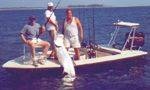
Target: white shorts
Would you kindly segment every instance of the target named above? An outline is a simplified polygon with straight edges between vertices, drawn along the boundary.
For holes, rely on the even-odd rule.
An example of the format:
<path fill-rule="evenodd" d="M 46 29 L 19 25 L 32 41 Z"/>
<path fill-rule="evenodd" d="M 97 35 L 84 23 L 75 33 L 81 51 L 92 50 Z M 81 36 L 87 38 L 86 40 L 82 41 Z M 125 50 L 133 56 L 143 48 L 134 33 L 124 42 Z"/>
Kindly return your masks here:
<path fill-rule="evenodd" d="M 37 40 L 37 38 L 33 38 L 32 41 L 35 45 L 36 44 L 42 41 L 42 40 L 38 38 Z"/>
<path fill-rule="evenodd" d="M 48 31 L 52 30 L 56 30 L 55 26 L 52 25 L 48 23 L 46 26 L 46 27 Z"/>
<path fill-rule="evenodd" d="M 70 48 L 68 47 L 76 48 L 80 48 L 81 47 L 80 42 L 78 38 L 78 36 L 74 37 L 70 37 L 72 38 L 65 37 L 64 39 L 64 43 L 65 47 Z"/>

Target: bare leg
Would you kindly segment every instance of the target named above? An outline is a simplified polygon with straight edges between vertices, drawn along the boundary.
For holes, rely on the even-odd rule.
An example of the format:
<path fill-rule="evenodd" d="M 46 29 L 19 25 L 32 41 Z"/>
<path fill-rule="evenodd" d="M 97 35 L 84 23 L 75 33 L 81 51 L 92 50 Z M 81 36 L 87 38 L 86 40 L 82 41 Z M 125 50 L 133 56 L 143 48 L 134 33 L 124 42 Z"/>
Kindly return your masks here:
<path fill-rule="evenodd" d="M 51 53 L 50 56 L 51 57 L 55 57 L 55 49 L 53 48 Z"/>
<path fill-rule="evenodd" d="M 74 48 L 75 54 L 75 60 L 80 60 L 80 53 L 79 48 Z"/>
<path fill-rule="evenodd" d="M 54 46 L 54 42 L 55 36 L 56 38 L 55 31 L 54 30 L 50 30 L 49 33 L 50 37 L 52 41 L 52 45 L 53 43 L 52 48 L 52 53 L 51 51 L 50 57 L 56 57 L 56 51 Z"/>
<path fill-rule="evenodd" d="M 53 57 L 56 61 L 57 60 L 57 56 L 55 46 L 52 50 L 52 51 L 49 57 Z"/>
<path fill-rule="evenodd" d="M 31 55 L 33 59 L 35 56 L 35 47 L 34 43 L 31 42 L 33 41 L 29 41 L 28 46 L 30 46 L 31 50 Z"/>
<path fill-rule="evenodd" d="M 35 47 L 32 46 L 31 49 L 31 53 L 33 59 L 35 56 Z"/>
<path fill-rule="evenodd" d="M 31 50 L 32 61 L 34 66 L 37 67 L 38 66 L 35 60 L 35 44 L 31 41 L 29 41 L 28 45 L 30 46 Z"/>
<path fill-rule="evenodd" d="M 69 51 L 69 48 L 66 47 L 66 50 Z"/>
<path fill-rule="evenodd" d="M 43 50 L 43 53 L 46 57 L 47 55 L 48 49 L 50 48 L 50 44 L 49 43 L 47 44 L 46 45 Z"/>
<path fill-rule="evenodd" d="M 43 52 L 44 55 L 47 56 L 48 49 L 50 48 L 50 44 L 46 41 L 43 41 L 39 42 L 37 46 L 40 46 L 44 47 Z"/>

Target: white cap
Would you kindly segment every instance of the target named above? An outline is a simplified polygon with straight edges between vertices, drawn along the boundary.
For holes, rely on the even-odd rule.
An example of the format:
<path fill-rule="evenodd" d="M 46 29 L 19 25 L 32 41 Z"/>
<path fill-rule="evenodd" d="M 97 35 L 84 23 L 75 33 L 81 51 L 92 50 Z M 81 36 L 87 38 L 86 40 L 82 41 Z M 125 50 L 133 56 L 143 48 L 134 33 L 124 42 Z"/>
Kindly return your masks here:
<path fill-rule="evenodd" d="M 63 46 L 63 35 L 62 34 L 58 34 L 55 40 L 54 41 L 55 45 L 59 46 Z"/>
<path fill-rule="evenodd" d="M 51 1 L 50 3 L 49 1 L 48 6 L 53 7 L 54 5 Z"/>

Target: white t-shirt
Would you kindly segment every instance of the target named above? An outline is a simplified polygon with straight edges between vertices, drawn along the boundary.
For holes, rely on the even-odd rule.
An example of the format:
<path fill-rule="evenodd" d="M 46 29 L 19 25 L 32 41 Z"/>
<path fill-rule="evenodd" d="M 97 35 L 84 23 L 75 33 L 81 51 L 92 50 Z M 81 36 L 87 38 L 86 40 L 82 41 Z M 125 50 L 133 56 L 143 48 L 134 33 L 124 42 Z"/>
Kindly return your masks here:
<path fill-rule="evenodd" d="M 71 23 L 68 23 L 65 18 L 64 26 L 65 32 L 64 33 L 65 37 L 66 37 L 70 38 L 75 36 L 76 37 L 77 36 L 78 38 L 78 27 L 75 20 L 75 18 L 74 16 Z"/>
<path fill-rule="evenodd" d="M 55 24 L 56 22 L 56 17 L 54 12 L 49 10 L 46 10 L 45 12 L 45 16 L 46 18 L 50 18 L 52 22 L 53 21 Z M 50 23 L 47 23 L 46 28 L 47 26 L 47 30 L 55 30 L 55 26 Z"/>

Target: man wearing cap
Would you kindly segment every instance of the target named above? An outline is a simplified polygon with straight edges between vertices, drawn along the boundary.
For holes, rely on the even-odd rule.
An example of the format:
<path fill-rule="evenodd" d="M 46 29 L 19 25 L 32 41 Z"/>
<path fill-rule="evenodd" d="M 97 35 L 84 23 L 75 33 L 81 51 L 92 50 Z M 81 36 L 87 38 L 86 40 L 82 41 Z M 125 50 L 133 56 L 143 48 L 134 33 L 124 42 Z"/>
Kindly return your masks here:
<path fill-rule="evenodd" d="M 29 19 L 28 23 L 24 26 L 20 33 L 21 40 L 28 46 L 29 46 L 31 50 L 31 54 L 34 67 L 35 66 L 37 66 L 37 63 L 35 59 L 35 47 L 38 46 L 43 47 L 43 56 L 45 56 L 46 58 L 47 52 L 50 46 L 49 42 L 45 41 L 42 40 L 38 38 L 40 34 L 44 34 L 45 30 L 45 28 L 43 25 L 41 28 L 40 24 L 36 23 L 36 20 L 34 16 L 30 16 Z"/>
<path fill-rule="evenodd" d="M 50 37 L 52 41 L 51 44 L 53 44 L 52 49 L 53 47 L 52 54 L 51 52 L 50 57 L 56 57 L 54 45 L 54 40 L 56 37 L 57 32 L 58 28 L 58 26 L 55 14 L 53 10 L 53 8 L 54 4 L 51 2 L 49 2 L 48 5 L 47 10 L 45 12 L 46 21 L 45 25 L 49 33 Z"/>

